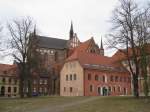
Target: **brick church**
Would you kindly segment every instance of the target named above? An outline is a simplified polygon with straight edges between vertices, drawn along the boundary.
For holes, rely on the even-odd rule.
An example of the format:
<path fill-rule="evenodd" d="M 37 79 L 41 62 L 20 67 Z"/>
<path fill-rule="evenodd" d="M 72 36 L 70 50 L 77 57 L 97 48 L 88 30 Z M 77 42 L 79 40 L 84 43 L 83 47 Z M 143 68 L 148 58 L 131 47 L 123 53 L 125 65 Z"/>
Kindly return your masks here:
<path fill-rule="evenodd" d="M 130 73 L 129 66 L 127 66 L 128 60 L 126 56 L 121 52 L 118 50 L 112 57 L 108 57 L 104 55 L 104 52 L 102 40 L 101 41 L 101 46 L 99 47 L 95 42 L 93 38 L 81 43 L 76 47 L 71 51 L 73 51 L 71 55 L 66 59 L 61 70 L 60 75 L 60 95 L 63 96 L 107 96 L 112 95 L 110 96 L 123 95 L 131 95 L 133 91 L 132 82 L 132 78 Z M 141 71 L 139 78 L 138 77 L 139 83 L 139 93 L 143 93 L 143 83 L 144 81 L 143 76 Z M 147 57 L 148 59 L 150 59 L 150 44 L 149 43 L 146 47 Z M 148 74 L 148 79 L 150 85 L 150 60 L 147 68 Z M 131 64 L 132 63 L 132 59 L 130 59 Z M 134 69 L 134 64 L 132 66 Z M 132 58 L 132 55 L 129 56 Z M 130 54 L 132 54 L 131 51 Z"/>
<path fill-rule="evenodd" d="M 69 39 L 67 40 L 55 38 L 36 35 L 38 42 L 38 46 L 37 51 L 39 52 L 42 59 L 40 65 L 43 71 L 39 71 L 33 74 L 33 95 L 51 95 L 72 96 L 105 96 L 112 95 L 110 96 L 119 95 L 130 95 L 132 91 L 131 83 L 131 76 L 127 68 L 124 63 L 127 61 L 118 50 L 112 57 L 105 56 L 104 51 L 102 39 L 99 47 L 92 36 L 89 40 L 81 43 L 76 33 L 74 33 L 72 22 L 71 25 L 69 35 Z M 19 81 L 17 73 L 14 65 L 6 65 L 0 64 L 0 96 L 18 96 L 19 92 Z M 148 69 L 150 78 L 150 64 Z M 148 49 L 149 53 L 150 55 L 150 49 Z"/>
<path fill-rule="evenodd" d="M 104 51 L 102 41 L 101 39 L 101 45 L 100 47 L 95 43 L 93 38 L 85 42 L 80 42 L 79 38 L 78 38 L 76 33 L 74 33 L 73 26 L 72 22 L 71 21 L 71 25 L 69 33 L 69 40 L 67 40 L 55 38 L 40 36 L 37 35 L 38 43 L 38 47 L 37 51 L 40 52 L 41 56 L 42 56 L 42 60 L 41 65 L 46 69 L 47 73 L 40 73 L 37 75 L 41 77 L 42 78 L 44 74 L 46 78 L 47 75 L 48 81 L 48 86 L 47 91 L 49 91 L 49 94 L 60 94 L 60 72 L 64 64 L 66 59 L 70 57 L 76 50 L 80 51 L 87 49 L 89 53 L 90 52 L 95 54 L 104 55 Z M 34 90 L 37 90 L 36 87 L 37 89 L 37 85 L 33 86 Z M 81 48 L 78 46 L 84 47 L 80 49 Z M 85 43 L 89 43 L 89 45 L 87 44 Z M 88 46 L 84 46 L 84 45 L 88 45 Z M 39 77 L 36 79 L 38 80 Z M 88 47 L 88 49 L 86 48 Z"/>

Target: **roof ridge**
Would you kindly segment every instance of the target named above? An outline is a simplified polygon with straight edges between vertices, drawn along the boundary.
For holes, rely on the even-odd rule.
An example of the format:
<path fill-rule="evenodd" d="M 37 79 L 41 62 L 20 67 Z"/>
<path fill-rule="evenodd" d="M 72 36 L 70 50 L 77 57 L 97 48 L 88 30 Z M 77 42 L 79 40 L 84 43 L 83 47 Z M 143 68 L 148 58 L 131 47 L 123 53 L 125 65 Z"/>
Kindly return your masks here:
<path fill-rule="evenodd" d="M 60 40 L 69 41 L 67 39 L 63 39 L 54 37 L 45 36 L 37 35 L 35 36 L 46 38 L 50 38 Z"/>

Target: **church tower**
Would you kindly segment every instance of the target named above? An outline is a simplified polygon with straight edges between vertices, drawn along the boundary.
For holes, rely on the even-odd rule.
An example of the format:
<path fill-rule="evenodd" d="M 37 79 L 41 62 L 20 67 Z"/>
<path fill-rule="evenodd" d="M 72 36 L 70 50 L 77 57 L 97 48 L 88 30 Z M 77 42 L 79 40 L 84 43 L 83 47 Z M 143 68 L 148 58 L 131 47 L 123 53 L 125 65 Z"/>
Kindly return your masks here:
<path fill-rule="evenodd" d="M 80 43 L 79 39 L 78 38 L 76 33 L 74 33 L 73 28 L 73 24 L 71 20 L 71 25 L 69 35 L 68 46 L 69 48 L 73 48 L 77 47 Z"/>
<path fill-rule="evenodd" d="M 102 38 L 101 39 L 100 51 L 100 55 L 104 56 L 104 51 Z"/>

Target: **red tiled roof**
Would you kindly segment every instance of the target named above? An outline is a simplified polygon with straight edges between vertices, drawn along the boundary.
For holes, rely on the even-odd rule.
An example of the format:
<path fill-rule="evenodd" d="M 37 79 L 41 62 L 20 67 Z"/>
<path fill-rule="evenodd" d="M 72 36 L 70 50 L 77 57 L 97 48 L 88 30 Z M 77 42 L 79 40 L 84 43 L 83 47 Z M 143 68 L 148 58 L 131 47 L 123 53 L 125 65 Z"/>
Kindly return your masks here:
<path fill-rule="evenodd" d="M 122 49 L 121 51 L 121 49 L 117 51 L 112 57 L 114 61 L 118 61 L 127 59 L 127 57 L 126 53 L 123 52 L 126 50 Z M 147 54 L 150 54 L 150 44 L 147 44 L 145 48 L 147 50 L 145 50 Z M 128 53 L 129 57 L 132 57 L 133 53 L 132 55 L 132 50 L 130 47 L 128 52 L 129 54 Z M 139 55 L 140 55 L 140 52 L 138 48 L 136 50 L 136 54 Z"/>
<path fill-rule="evenodd" d="M 16 65 L 2 64 L 0 64 L 0 75 L 3 76 L 16 76 L 16 72 L 17 70 Z"/>
<path fill-rule="evenodd" d="M 83 68 L 91 69 L 95 69 L 104 70 L 110 71 L 123 72 L 127 72 L 127 70 L 120 64 L 122 63 L 114 63 L 114 62 L 111 57 L 101 56 L 101 55 L 84 52 L 80 52 L 76 51 L 65 61 L 69 61 L 78 60 L 80 64 L 81 64 Z"/>
<path fill-rule="evenodd" d="M 114 63 L 114 62 L 111 57 L 108 57 L 96 54 L 89 53 L 85 52 L 80 52 L 76 51 L 65 61 L 69 61 L 78 60 L 79 61 L 81 65 L 89 64 L 94 65 L 100 65 L 110 67 L 121 67 L 121 64 L 119 63 Z"/>
<path fill-rule="evenodd" d="M 103 56 L 98 54 L 88 53 L 87 50 L 90 46 L 93 41 L 94 41 L 92 37 L 91 39 L 88 40 L 83 43 L 81 43 L 78 47 L 74 49 L 74 51 L 71 56 L 68 57 L 66 61 L 78 60 L 83 67 L 85 66 L 83 65 L 89 65 L 87 64 L 92 65 L 99 65 L 107 67 L 114 67 L 114 68 L 118 67 L 118 68 L 122 67 L 121 63 L 119 63 L 117 62 L 116 64 L 112 57 Z"/>

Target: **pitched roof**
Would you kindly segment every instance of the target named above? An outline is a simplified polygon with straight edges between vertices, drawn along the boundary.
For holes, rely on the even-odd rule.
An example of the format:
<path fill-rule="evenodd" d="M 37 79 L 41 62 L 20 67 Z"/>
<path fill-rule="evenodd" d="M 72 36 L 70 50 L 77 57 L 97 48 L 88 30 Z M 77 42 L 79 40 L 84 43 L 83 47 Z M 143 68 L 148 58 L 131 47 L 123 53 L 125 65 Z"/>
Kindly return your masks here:
<path fill-rule="evenodd" d="M 0 64 L 0 76 L 16 76 L 17 75 L 16 72 L 17 68 L 16 70 L 16 65 L 2 64 Z"/>
<path fill-rule="evenodd" d="M 127 56 L 125 52 L 125 49 L 121 49 L 117 51 L 112 57 L 114 61 L 118 61 L 127 59 Z M 150 44 L 146 44 L 148 45 L 145 45 L 145 49 L 146 53 L 150 55 Z M 132 57 L 133 55 L 133 53 L 131 52 L 133 52 L 131 48 L 129 48 L 128 51 L 129 55 L 128 53 L 129 57 Z M 136 52 L 137 53 L 135 54 L 140 55 L 140 51 L 137 47 Z"/>
<path fill-rule="evenodd" d="M 90 39 L 82 43 L 77 47 L 74 49 L 77 51 L 81 51 L 82 52 L 87 50 L 93 40 L 93 38 Z"/>
<path fill-rule="evenodd" d="M 97 54 L 95 54 L 84 52 L 75 51 L 66 61 L 69 61 L 78 60 L 80 63 L 84 68 L 97 69 L 105 70 L 118 71 L 127 71 L 118 63 L 114 63 L 111 57 L 102 56 Z"/>
<path fill-rule="evenodd" d="M 103 56 L 96 54 L 84 52 L 80 52 L 76 51 L 73 53 L 74 54 L 70 56 L 67 60 L 79 59 L 82 63 L 97 64 L 110 64 L 110 62 L 111 58 L 109 57 Z"/>
<path fill-rule="evenodd" d="M 48 48 L 62 49 L 68 48 L 67 47 L 67 43 L 68 41 L 67 40 L 55 38 L 42 36 L 37 36 L 39 45 L 39 47 Z"/>

